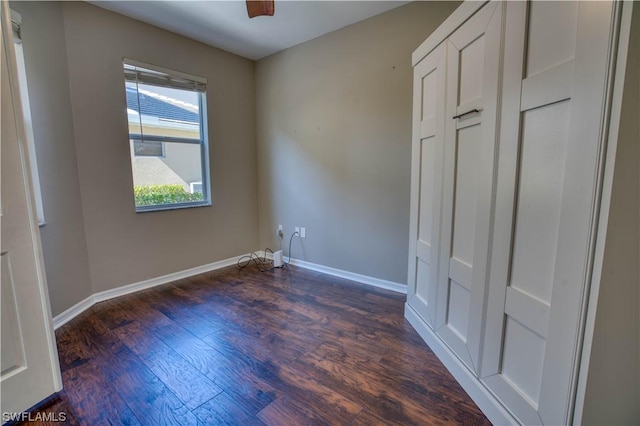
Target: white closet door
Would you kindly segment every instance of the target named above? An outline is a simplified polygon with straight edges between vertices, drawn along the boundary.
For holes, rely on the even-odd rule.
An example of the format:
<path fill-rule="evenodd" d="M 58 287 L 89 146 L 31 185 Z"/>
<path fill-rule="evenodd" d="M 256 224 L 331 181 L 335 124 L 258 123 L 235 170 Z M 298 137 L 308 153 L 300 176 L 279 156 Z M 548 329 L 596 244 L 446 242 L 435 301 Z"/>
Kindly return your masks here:
<path fill-rule="evenodd" d="M 494 159 L 496 140 L 496 118 L 503 3 L 488 3 L 448 38 L 447 89 L 447 113 L 443 192 L 442 232 L 439 262 L 437 314 L 435 328 L 438 334 L 468 367 L 475 371 L 478 365 L 482 321 L 485 303 L 488 242 L 490 231 Z"/>
<path fill-rule="evenodd" d="M 504 74 L 496 205 L 486 330 L 480 378 L 523 424 L 568 424 L 574 391 L 573 387 L 585 288 L 589 269 L 600 154 L 612 5 L 608 2 L 535 2 L 528 3 L 510 2 L 507 7 L 504 61 Z"/>
<path fill-rule="evenodd" d="M 444 42 L 414 67 L 414 104 L 412 158 L 412 182 L 410 230 L 411 240 L 409 251 L 409 280 L 408 303 L 431 327 L 435 318 L 435 309 L 437 273 L 437 262 L 440 215 L 445 102 L 445 83 L 446 45 Z"/>

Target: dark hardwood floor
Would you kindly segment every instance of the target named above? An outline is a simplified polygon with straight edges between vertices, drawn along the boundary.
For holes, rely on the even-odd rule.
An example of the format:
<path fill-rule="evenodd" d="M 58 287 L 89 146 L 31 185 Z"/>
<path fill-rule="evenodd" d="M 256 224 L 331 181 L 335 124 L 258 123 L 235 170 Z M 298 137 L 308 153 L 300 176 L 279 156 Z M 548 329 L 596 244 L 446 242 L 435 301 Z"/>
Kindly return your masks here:
<path fill-rule="evenodd" d="M 65 389 L 40 408 L 40 413 L 65 413 L 69 424 L 251 425 L 368 425 L 398 424 L 441 425 L 480 425 L 491 424 L 403 318 L 404 296 L 294 267 L 262 273 L 252 265 L 243 270 L 231 267 L 97 304 L 55 332 Z"/>

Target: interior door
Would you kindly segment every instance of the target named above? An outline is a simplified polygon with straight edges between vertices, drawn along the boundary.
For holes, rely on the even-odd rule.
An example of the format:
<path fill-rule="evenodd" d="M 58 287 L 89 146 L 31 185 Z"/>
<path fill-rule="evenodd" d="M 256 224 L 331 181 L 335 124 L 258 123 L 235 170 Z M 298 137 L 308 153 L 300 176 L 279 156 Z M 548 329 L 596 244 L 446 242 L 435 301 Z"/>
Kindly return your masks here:
<path fill-rule="evenodd" d="M 439 229 L 441 205 L 441 192 L 445 111 L 446 63 L 446 43 L 442 43 L 414 67 L 414 104 L 412 158 L 412 182 L 410 232 L 412 237 L 409 252 L 408 304 L 432 327 L 435 319 L 437 280 L 437 264 L 440 234 Z"/>
<path fill-rule="evenodd" d="M 574 388 L 582 311 L 591 253 L 604 111 L 613 6 L 611 2 L 508 2 L 507 11 L 504 62 L 504 75 L 496 206 L 486 331 L 480 378 L 524 424 L 569 424 Z"/>
<path fill-rule="evenodd" d="M 467 366 L 475 371 L 478 364 L 485 297 L 494 174 L 494 158 L 496 147 L 496 120 L 502 28 L 503 3 L 491 2 L 482 8 L 449 37 L 447 60 L 447 105 L 443 192 L 442 231 L 438 272 L 437 311 L 435 326 L 437 333 Z"/>
<path fill-rule="evenodd" d="M 3 420 L 12 413 L 18 413 L 32 406 L 62 388 L 62 384 L 52 325 L 49 301 L 40 246 L 39 231 L 29 173 L 27 166 L 28 162 L 16 75 L 16 67 L 7 1 L 1 1 L 2 22 L 1 57 L 1 216 L 1 336 L 1 365 L 0 378 L 1 396 L 0 403 Z"/>

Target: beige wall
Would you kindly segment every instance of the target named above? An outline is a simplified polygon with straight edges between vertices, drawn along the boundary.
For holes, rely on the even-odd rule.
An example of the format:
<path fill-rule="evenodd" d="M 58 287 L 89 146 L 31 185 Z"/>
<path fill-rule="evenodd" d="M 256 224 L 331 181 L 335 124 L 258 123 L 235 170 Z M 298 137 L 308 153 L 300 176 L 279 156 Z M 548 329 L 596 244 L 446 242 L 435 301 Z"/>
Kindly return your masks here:
<path fill-rule="evenodd" d="M 255 133 L 254 62 L 83 2 L 64 2 L 63 8 L 79 179 L 93 291 L 97 292 L 209 263 L 255 250 L 257 243 L 257 215 Z M 133 191 L 122 63 L 124 57 L 208 78 L 207 103 L 209 131 L 212 196 L 213 206 L 206 207 L 136 214 L 133 201 Z"/>
<path fill-rule="evenodd" d="M 625 79 L 620 128 L 617 149 L 601 281 L 596 313 L 596 319 L 590 363 L 588 367 L 587 386 L 582 424 L 595 425 L 611 424 L 624 425 L 640 424 L 640 273 L 640 160 L 640 83 L 638 79 L 640 72 L 640 3 L 635 3 Z"/>
<path fill-rule="evenodd" d="M 82 2 L 12 2 L 11 6 L 22 15 L 27 73 L 47 225 L 41 230 L 53 315 L 58 314 L 91 294 L 246 253 L 258 247 L 256 178 L 254 62 Z M 213 207 L 135 214 L 122 63 L 123 56 L 205 77 L 209 80 L 207 98 Z"/>
<path fill-rule="evenodd" d="M 258 63 L 261 73 L 254 79 L 255 63 L 143 23 L 81 2 L 14 2 L 13 7 L 23 14 L 26 57 L 47 223 L 42 235 L 54 316 L 93 293 L 219 260 L 277 243 L 270 238 L 275 224 L 282 223 L 289 232 L 294 225 L 307 226 L 308 237 L 294 256 L 335 267 L 400 282 L 406 280 L 411 104 L 411 52 L 456 7 L 457 3 L 418 3 L 406 6 L 288 50 Z M 121 64 L 123 56 L 207 77 L 210 151 L 213 207 L 135 214 Z M 268 160 L 256 164 L 256 114 L 262 125 L 258 151 Z M 291 151 L 280 131 L 300 133 Z M 258 241 L 258 213 L 267 215 Z M 258 209 L 258 190 L 263 198 Z M 262 94 L 256 103 L 255 90 Z"/>
<path fill-rule="evenodd" d="M 256 69 L 260 244 L 277 248 L 276 225 L 284 224 L 286 237 L 285 246 L 295 225 L 306 227 L 307 237 L 293 244 L 293 257 L 319 264 L 406 284 L 408 249 L 412 100 L 412 79 L 411 52 L 458 6 L 457 2 L 415 2 L 342 29 L 258 61 Z"/>
<path fill-rule="evenodd" d="M 11 2 L 10 7 L 22 15 L 22 34 L 33 126 L 41 185 L 46 225 L 40 229 L 52 311 L 56 315 L 78 302 L 89 296 L 92 292 L 77 169 L 69 88 L 65 40 L 61 2 Z"/>

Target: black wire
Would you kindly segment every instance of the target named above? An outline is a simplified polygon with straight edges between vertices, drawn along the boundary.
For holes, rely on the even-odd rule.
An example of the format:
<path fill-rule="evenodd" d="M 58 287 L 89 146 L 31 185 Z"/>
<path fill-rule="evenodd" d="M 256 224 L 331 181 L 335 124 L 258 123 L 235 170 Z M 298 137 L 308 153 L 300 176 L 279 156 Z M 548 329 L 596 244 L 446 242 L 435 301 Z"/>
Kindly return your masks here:
<path fill-rule="evenodd" d="M 253 262 L 257 265 L 260 272 L 265 272 L 270 271 L 274 269 L 273 262 L 267 258 L 267 252 L 274 253 L 270 248 L 265 248 L 264 255 L 262 258 L 254 252 L 248 255 L 242 257 L 238 259 L 237 263 L 238 269 L 243 269 Z"/>
<path fill-rule="evenodd" d="M 267 259 L 267 252 L 270 252 L 273 256 L 273 251 L 267 247 L 264 251 L 264 255 L 262 258 L 253 252 L 248 255 L 240 257 L 237 262 L 237 267 L 240 269 L 245 269 L 252 261 L 256 264 L 260 272 L 264 272 L 271 271 L 275 269 L 275 267 L 272 260 Z M 296 231 L 291 235 L 289 245 L 288 255 L 289 261 L 285 263 L 283 258 L 283 268 L 287 268 L 291 261 L 291 251 L 292 241 L 295 236 L 300 234 Z"/>
<path fill-rule="evenodd" d="M 284 266 L 287 268 L 291 261 L 291 249 L 292 241 L 295 235 L 299 234 L 298 231 L 296 231 L 291 235 L 289 245 L 289 251 L 288 249 L 289 257 L 288 255 L 289 260 L 290 261 L 286 262 L 283 261 Z"/>

